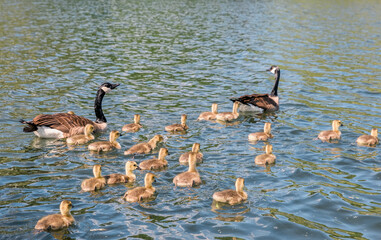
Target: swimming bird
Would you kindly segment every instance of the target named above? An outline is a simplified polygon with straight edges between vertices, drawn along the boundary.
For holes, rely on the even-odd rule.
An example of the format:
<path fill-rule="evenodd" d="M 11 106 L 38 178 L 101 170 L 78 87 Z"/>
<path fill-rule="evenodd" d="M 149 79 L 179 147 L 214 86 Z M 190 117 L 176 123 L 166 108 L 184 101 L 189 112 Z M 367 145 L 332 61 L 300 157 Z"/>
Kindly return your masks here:
<path fill-rule="evenodd" d="M 192 152 L 189 156 L 189 168 L 187 172 L 184 172 L 179 174 L 174 177 L 173 182 L 175 186 L 184 187 L 193 187 L 201 184 L 202 182 L 200 176 L 200 175 L 196 169 L 196 157 L 197 153 Z"/>
<path fill-rule="evenodd" d="M 148 199 L 152 197 L 153 197 L 154 193 L 155 193 L 155 189 L 152 185 L 152 184 L 155 180 L 155 175 L 151 173 L 147 173 L 144 178 L 145 186 L 143 187 L 137 187 L 133 189 L 129 190 L 124 194 L 123 199 L 129 202 L 136 202 Z"/>
<path fill-rule="evenodd" d="M 273 138 L 273 135 L 271 133 L 271 123 L 266 122 L 264 126 L 264 132 L 262 132 L 250 133 L 248 136 L 248 140 L 251 141 L 267 141 L 269 137 L 270 138 Z"/>
<path fill-rule="evenodd" d="M 197 120 L 199 121 L 202 120 L 215 120 L 216 118 L 217 113 L 218 115 L 218 107 L 217 103 L 213 103 L 211 108 L 211 112 L 202 112 L 199 116 Z"/>
<path fill-rule="evenodd" d="M 372 128 L 371 133 L 371 135 L 363 135 L 357 138 L 356 142 L 360 145 L 373 146 L 377 144 L 378 144 L 379 140 L 378 139 L 378 129 L 376 128 Z"/>
<path fill-rule="evenodd" d="M 83 180 L 81 184 L 81 187 L 83 191 L 95 191 L 105 187 L 106 183 L 106 179 L 105 178 L 101 176 L 101 165 L 96 164 L 96 165 L 93 166 L 93 173 L 94 177 L 92 178 Z"/>
<path fill-rule="evenodd" d="M 60 205 L 60 214 L 54 214 L 46 216 L 40 219 L 35 226 L 35 229 L 40 230 L 59 230 L 68 227 L 73 224 L 75 220 L 74 219 L 70 212 L 71 208 L 74 207 L 71 202 L 71 201 L 67 200 L 63 200 Z"/>
<path fill-rule="evenodd" d="M 67 144 L 74 145 L 84 144 L 94 139 L 94 137 L 91 133 L 93 132 L 94 128 L 94 126 L 90 124 L 87 124 L 84 129 L 84 134 L 76 135 L 70 137 L 66 139 Z"/>
<path fill-rule="evenodd" d="M 131 132 L 135 132 L 139 131 L 142 126 L 140 123 L 140 116 L 139 114 L 135 114 L 134 117 L 134 123 L 127 124 L 123 126 L 122 131 Z"/>
<path fill-rule="evenodd" d="M 341 137 L 341 132 L 339 131 L 339 127 L 343 125 L 341 121 L 339 120 L 333 120 L 332 123 L 332 130 L 328 130 L 320 132 L 318 136 L 318 138 L 324 142 L 325 141 L 329 141 L 335 139 L 340 139 Z"/>
<path fill-rule="evenodd" d="M 100 141 L 89 144 L 88 149 L 92 151 L 96 151 L 99 152 L 104 151 L 102 152 L 114 150 L 113 149 L 115 148 L 117 149 L 121 149 L 121 148 L 120 144 L 116 141 L 120 135 L 119 131 L 115 130 L 113 130 L 112 132 L 111 130 L 109 137 L 109 141 Z"/>
<path fill-rule="evenodd" d="M 272 152 L 273 148 L 272 145 L 266 145 L 265 149 L 266 153 L 264 154 L 259 155 L 255 157 L 255 164 L 260 165 L 265 165 L 274 164 L 276 159 L 276 157 Z"/>
<path fill-rule="evenodd" d="M 237 101 L 233 103 L 233 107 L 232 112 L 228 112 L 218 113 L 216 116 L 216 120 L 223 121 L 231 121 L 237 119 L 239 116 L 238 110 L 239 104 L 239 102 Z"/>
<path fill-rule="evenodd" d="M 196 156 L 196 163 L 201 163 L 203 160 L 203 155 L 200 151 L 200 144 L 198 143 L 194 143 L 190 152 L 187 152 L 183 154 L 179 157 L 179 162 L 183 164 L 188 164 L 189 160 L 189 156 L 191 152 L 193 152 L 197 153 Z"/>
<path fill-rule="evenodd" d="M 130 182 L 134 182 L 136 179 L 136 175 L 132 172 L 136 169 L 140 169 L 136 162 L 132 161 L 127 161 L 125 165 L 125 174 L 122 174 L 116 173 L 104 176 L 104 177 L 106 180 L 107 184 L 126 183 Z"/>
<path fill-rule="evenodd" d="M 31 121 L 20 120 L 20 123 L 27 124 L 22 131 L 27 132 L 33 132 L 37 136 L 43 138 L 65 138 L 83 133 L 83 130 L 86 124 L 92 124 L 94 127 L 94 131 L 97 132 L 104 130 L 107 126 L 107 121 L 103 113 L 102 108 L 102 101 L 105 94 L 116 88 L 120 84 L 112 84 L 106 82 L 101 85 L 98 90 L 96 95 L 94 107 L 96 117 L 96 121 L 92 121 L 88 119 L 74 114 L 68 113 L 44 114 L 38 115 Z"/>
<path fill-rule="evenodd" d="M 225 190 L 219 192 L 215 192 L 213 195 L 213 200 L 217 201 L 218 202 L 229 203 L 227 204 L 233 205 L 238 204 L 246 200 L 248 197 L 247 193 L 243 191 L 244 185 L 244 179 L 242 178 L 237 178 L 235 184 L 235 190 L 231 189 Z"/>
<path fill-rule="evenodd" d="M 187 116 L 186 114 L 182 114 L 181 117 L 181 124 L 175 124 L 169 125 L 165 127 L 165 130 L 169 132 L 178 132 L 187 130 L 189 128 L 186 124 Z"/>
<path fill-rule="evenodd" d="M 230 99 L 234 102 L 238 101 L 238 102 L 242 103 L 241 107 L 240 108 L 241 111 L 249 110 L 261 110 L 261 109 L 265 111 L 274 111 L 279 109 L 279 105 L 278 88 L 280 76 L 280 68 L 277 66 L 272 65 L 267 71 L 269 71 L 275 75 L 276 80 L 272 90 L 270 94 L 259 94 L 245 95 L 238 98 L 232 98 Z"/>
<path fill-rule="evenodd" d="M 155 135 L 149 142 L 145 143 L 140 143 L 133 146 L 129 149 L 124 152 L 124 155 L 137 154 L 145 154 L 149 153 L 154 149 L 155 149 L 158 143 L 162 141 L 163 141 L 163 137 L 160 135 Z"/>
<path fill-rule="evenodd" d="M 165 159 L 165 158 L 168 154 L 168 149 L 166 148 L 161 148 L 159 151 L 158 158 L 151 159 L 142 161 L 139 165 L 140 169 L 145 170 L 158 170 L 164 168 L 168 166 L 168 162 Z"/>

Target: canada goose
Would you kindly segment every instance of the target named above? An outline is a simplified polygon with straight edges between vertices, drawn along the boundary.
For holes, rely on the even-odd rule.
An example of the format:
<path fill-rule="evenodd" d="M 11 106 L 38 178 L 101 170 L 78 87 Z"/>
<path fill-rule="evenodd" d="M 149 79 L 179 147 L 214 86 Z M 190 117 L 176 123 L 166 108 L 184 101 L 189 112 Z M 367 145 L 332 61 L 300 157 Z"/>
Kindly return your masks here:
<path fill-rule="evenodd" d="M 147 173 L 144 178 L 145 186 L 143 187 L 137 187 L 133 189 L 129 190 L 124 194 L 123 199 L 129 202 L 136 202 L 144 200 L 150 198 L 154 195 L 155 191 L 155 189 L 152 185 L 152 184 L 155 180 L 155 175 L 151 173 Z"/>
<path fill-rule="evenodd" d="M 196 157 L 197 153 L 193 152 L 189 154 L 189 168 L 187 172 L 185 172 L 181 173 L 174 177 L 173 182 L 175 186 L 184 187 L 193 187 L 202 183 L 200 176 L 196 169 Z"/>
<path fill-rule="evenodd" d="M 94 127 L 94 131 L 96 132 L 104 130 L 107 126 L 107 121 L 103 113 L 102 108 L 102 101 L 105 94 L 109 92 L 121 84 L 112 84 L 106 82 L 101 85 L 98 90 L 96 95 L 94 107 L 96 117 L 96 121 L 94 122 L 86 118 L 69 113 L 46 114 L 42 114 L 38 115 L 31 121 L 20 120 L 21 123 L 27 124 L 22 131 L 27 132 L 33 132 L 37 136 L 43 138 L 65 138 L 83 133 L 83 128 L 88 124 L 92 124 Z"/>
<path fill-rule="evenodd" d="M 187 116 L 186 114 L 182 114 L 181 117 L 181 124 L 175 124 L 169 125 L 165 127 L 165 130 L 169 132 L 173 132 L 184 131 L 188 129 L 189 128 L 186 124 Z"/>
<path fill-rule="evenodd" d="M 267 154 L 262 154 L 255 157 L 255 164 L 259 165 L 263 165 L 274 164 L 276 159 L 276 156 L 273 154 L 272 153 L 273 148 L 272 145 L 266 145 L 265 149 L 266 153 Z"/>
<path fill-rule="evenodd" d="M 163 141 L 163 137 L 160 135 L 155 135 L 149 142 L 145 143 L 140 143 L 133 146 L 129 149 L 124 152 L 124 155 L 137 154 L 146 154 L 150 152 L 154 149 L 156 148 L 158 142 L 159 142 Z"/>
<path fill-rule="evenodd" d="M 94 137 L 91 133 L 93 132 L 94 128 L 94 126 L 90 124 L 87 124 L 84 129 L 84 134 L 79 135 L 75 135 L 66 139 L 67 144 L 75 145 L 84 144 L 88 142 L 89 141 L 94 139 Z"/>
<path fill-rule="evenodd" d="M 105 178 L 101 176 L 101 165 L 97 165 L 99 164 L 93 166 L 93 173 L 94 177 L 92 178 L 83 180 L 81 184 L 81 187 L 83 191 L 95 191 L 105 187 L 106 183 L 106 179 Z"/>
<path fill-rule="evenodd" d="M 262 109 L 266 111 L 268 110 L 273 111 L 277 110 L 279 109 L 279 105 L 278 88 L 280 76 L 280 70 L 278 66 L 277 66 L 272 65 L 267 71 L 269 71 L 275 75 L 275 79 L 276 79 L 274 86 L 270 94 L 259 94 L 245 95 L 238 98 L 231 98 L 232 101 L 235 102 L 237 101 L 243 104 L 241 109 L 240 107 L 240 110 L 244 111 L 248 108 L 244 108 L 244 106 L 248 106 L 253 110 Z"/>
<path fill-rule="evenodd" d="M 123 126 L 122 131 L 131 132 L 135 132 L 139 131 L 142 126 L 140 123 L 140 116 L 139 114 L 135 114 L 134 117 L 134 123 L 127 124 Z"/>
<path fill-rule="evenodd" d="M 378 139 L 378 129 L 374 128 L 371 131 L 371 135 L 363 135 L 357 138 L 356 142 L 358 143 L 356 144 L 363 145 L 372 146 L 378 144 L 379 140 Z"/>
<path fill-rule="evenodd" d="M 239 116 L 238 110 L 237 112 L 239 106 L 239 102 L 234 102 L 232 112 L 227 112 L 219 113 L 216 115 L 216 119 L 220 121 L 231 121 L 237 119 Z"/>
<path fill-rule="evenodd" d="M 109 137 L 109 141 L 102 141 L 96 142 L 89 144 L 88 149 L 92 151 L 98 151 L 96 152 L 106 151 L 110 151 L 114 149 L 114 148 L 118 149 L 122 149 L 121 148 L 120 144 L 116 141 L 120 135 L 120 134 L 117 130 L 113 130 L 112 132 L 111 130 Z"/>
<path fill-rule="evenodd" d="M 70 212 L 71 208 L 74 207 L 71 202 L 67 200 L 63 200 L 60 205 L 60 214 L 54 214 L 46 216 L 40 219 L 35 226 L 35 229 L 40 230 L 57 230 L 68 227 L 72 224 L 73 224 L 75 220 L 74 219 Z"/>
<path fill-rule="evenodd" d="M 242 178 L 237 178 L 235 184 L 235 190 L 231 189 L 225 190 L 219 192 L 215 192 L 213 195 L 213 200 L 217 201 L 218 202 L 228 203 L 228 204 L 232 205 L 240 203 L 248 198 L 248 197 L 247 193 L 243 191 L 244 185 L 244 179 Z"/>
<path fill-rule="evenodd" d="M 136 180 L 136 176 L 133 172 L 133 170 L 138 169 L 140 169 L 136 162 L 132 161 L 127 161 L 125 165 L 125 174 L 122 174 L 116 173 L 104 176 L 107 182 L 107 184 L 111 184 L 122 183 L 133 182 Z"/>
<path fill-rule="evenodd" d="M 200 144 L 198 143 L 194 143 L 192 147 L 192 151 L 191 152 L 188 152 L 185 153 L 180 156 L 179 161 L 180 163 L 184 164 L 188 164 L 189 160 L 189 157 L 190 153 L 193 152 L 197 153 L 196 156 L 196 161 L 197 163 L 201 163 L 203 160 L 203 155 L 200 151 Z"/>
<path fill-rule="evenodd" d="M 339 127 L 343 125 L 341 121 L 339 120 L 333 120 L 332 123 L 332 130 L 328 130 L 320 132 L 318 136 L 319 139 L 323 141 L 329 141 L 335 139 L 340 139 L 341 135 L 341 132 L 339 131 Z"/>
<path fill-rule="evenodd" d="M 218 105 L 215 103 L 213 103 L 211 108 L 211 112 L 204 112 L 200 114 L 197 120 L 199 121 L 202 120 L 215 120 L 216 118 L 217 113 L 218 115 Z"/>
<path fill-rule="evenodd" d="M 272 138 L 274 136 L 271 133 L 271 123 L 265 123 L 264 128 L 264 132 L 260 132 L 252 133 L 248 135 L 248 140 L 251 141 L 267 141 L 268 138 Z"/>
<path fill-rule="evenodd" d="M 145 170 L 156 170 L 167 167 L 168 166 L 168 162 L 165 159 L 165 158 L 168 154 L 168 152 L 167 148 L 161 148 L 159 151 L 158 157 L 156 160 L 156 158 L 148 160 L 142 161 L 139 165 L 140 169 Z"/>

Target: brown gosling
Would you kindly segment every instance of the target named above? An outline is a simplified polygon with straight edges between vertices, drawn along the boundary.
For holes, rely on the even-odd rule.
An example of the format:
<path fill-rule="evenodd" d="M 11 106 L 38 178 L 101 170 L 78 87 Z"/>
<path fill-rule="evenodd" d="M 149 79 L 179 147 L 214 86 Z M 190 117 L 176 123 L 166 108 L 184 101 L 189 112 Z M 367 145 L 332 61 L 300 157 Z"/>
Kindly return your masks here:
<path fill-rule="evenodd" d="M 142 161 L 139 165 L 140 169 L 145 170 L 158 170 L 164 168 L 168 166 L 168 162 L 165 159 L 165 158 L 168 154 L 168 149 L 166 148 L 161 148 L 159 151 L 158 158 Z"/>
<path fill-rule="evenodd" d="M 335 139 L 340 139 L 341 137 L 341 132 L 339 131 L 339 127 L 343 125 L 341 121 L 339 120 L 333 120 L 332 123 L 332 130 L 328 130 L 320 132 L 318 136 L 318 138 L 324 142 L 325 141 L 329 141 Z"/>
<path fill-rule="evenodd" d="M 135 114 L 134 117 L 134 123 L 127 124 L 123 126 L 122 131 L 129 132 L 135 132 L 139 131 L 142 126 L 140 123 L 140 116 L 139 114 Z"/>
<path fill-rule="evenodd" d="M 60 214 L 54 214 L 46 216 L 40 219 L 35 226 L 35 229 L 40 230 L 59 230 L 63 228 L 69 227 L 70 225 L 74 223 L 74 219 L 70 212 L 70 211 L 73 206 L 70 200 L 63 200 L 60 205 Z"/>
<path fill-rule="evenodd" d="M 136 202 L 140 201 L 145 200 L 152 197 L 155 193 L 155 189 L 152 185 L 152 184 L 155 180 L 155 175 L 151 173 L 147 173 L 145 176 L 144 183 L 145 181 L 145 186 L 143 187 L 137 187 L 133 189 L 129 190 L 124 194 L 123 199 L 129 202 Z"/>
<path fill-rule="evenodd" d="M 189 128 L 186 124 L 187 116 L 186 114 L 182 114 L 181 117 L 181 124 L 173 124 L 165 127 L 165 130 L 169 132 L 178 132 L 187 130 Z"/>
<path fill-rule="evenodd" d="M 184 164 L 188 164 L 189 160 L 189 156 L 191 152 L 193 152 L 197 153 L 196 158 L 196 163 L 201 163 L 203 160 L 203 155 L 200 151 L 200 144 L 198 143 L 194 143 L 192 147 L 192 151 L 188 152 L 185 153 L 180 156 L 179 161 L 180 163 Z"/>
<path fill-rule="evenodd" d="M 273 148 L 272 145 L 266 145 L 265 150 L 266 150 L 266 154 L 263 154 L 256 156 L 255 160 L 255 164 L 259 165 L 263 165 L 274 164 L 276 159 L 276 156 L 273 154 L 272 153 Z"/>
<path fill-rule="evenodd" d="M 119 149 L 121 149 L 121 145 L 116 141 L 120 135 L 119 131 L 115 130 L 114 130 L 110 132 L 109 141 L 102 141 L 91 143 L 88 147 L 89 150 L 94 151 L 101 152 L 110 151 L 114 149 L 114 148 Z"/>
<path fill-rule="evenodd" d="M 379 140 L 378 139 L 378 129 L 374 128 L 372 128 L 371 133 L 371 135 L 363 135 L 357 138 L 356 143 L 360 145 L 370 146 L 374 146 L 374 145 L 378 144 Z"/>
<path fill-rule="evenodd" d="M 229 203 L 227 204 L 233 205 L 238 204 L 246 200 L 247 200 L 248 196 L 246 192 L 243 191 L 244 185 L 244 179 L 242 178 L 237 178 L 235 184 L 235 190 L 231 189 L 225 190 L 219 192 L 215 192 L 213 195 L 213 200 L 217 201 L 218 202 Z"/>
<path fill-rule="evenodd" d="M 174 177 L 173 182 L 175 186 L 184 187 L 193 187 L 201 184 L 202 182 L 199 174 L 196 169 L 196 157 L 197 153 L 192 152 L 189 156 L 189 168 L 187 172 L 185 172 L 181 173 Z"/>
<path fill-rule="evenodd" d="M 125 165 L 125 174 L 122 174 L 116 173 L 104 176 L 104 177 L 107 181 L 107 184 L 126 183 L 130 182 L 135 182 L 136 178 L 136 175 L 132 172 L 136 169 L 140 169 L 136 162 L 132 161 L 127 161 Z"/>
<path fill-rule="evenodd" d="M 248 140 L 251 141 L 267 141 L 269 137 L 270 138 L 273 138 L 273 135 L 271 133 L 271 123 L 265 123 L 264 128 L 264 132 L 262 132 L 250 133 L 248 136 Z"/>
<path fill-rule="evenodd" d="M 216 115 L 216 119 L 220 121 L 231 121 L 236 119 L 240 116 L 239 115 L 238 111 L 239 103 L 237 100 L 235 103 L 234 101 L 232 112 L 227 112 L 219 113 Z"/>
<path fill-rule="evenodd" d="M 94 139 L 94 136 L 91 134 L 94 130 L 94 126 L 91 124 L 87 124 L 84 129 L 84 134 L 79 135 L 75 135 L 66 139 L 67 144 L 73 145 L 77 145 L 84 144 Z"/>
<path fill-rule="evenodd" d="M 218 105 L 215 103 L 213 103 L 211 108 L 211 112 L 204 112 L 200 114 L 197 120 L 199 121 L 202 120 L 215 120 L 216 118 L 217 113 L 218 115 Z"/>
<path fill-rule="evenodd" d="M 106 179 L 105 178 L 101 176 L 101 165 L 97 165 L 99 164 L 93 166 L 93 173 L 94 177 L 89 179 L 86 179 L 82 181 L 81 187 L 83 191 L 95 191 L 105 187 L 106 183 Z"/>
<path fill-rule="evenodd" d="M 156 135 L 146 143 L 140 143 L 133 146 L 124 152 L 124 155 L 137 154 L 147 154 L 151 152 L 152 150 L 156 148 L 158 143 L 163 141 L 164 140 L 162 136 L 160 135 Z"/>

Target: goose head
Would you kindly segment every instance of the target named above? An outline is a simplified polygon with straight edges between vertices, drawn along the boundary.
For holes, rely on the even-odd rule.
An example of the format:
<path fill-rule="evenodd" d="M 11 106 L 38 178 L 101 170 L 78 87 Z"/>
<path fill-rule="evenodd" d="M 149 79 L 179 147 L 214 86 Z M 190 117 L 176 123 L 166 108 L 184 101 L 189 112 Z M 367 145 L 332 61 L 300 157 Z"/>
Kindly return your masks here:
<path fill-rule="evenodd" d="M 269 71 L 274 74 L 275 74 L 280 70 L 278 66 L 273 65 L 268 69 L 266 70 Z"/>
<path fill-rule="evenodd" d="M 95 178 L 101 178 L 101 165 L 97 164 L 93 166 L 93 174 Z"/>
<path fill-rule="evenodd" d="M 72 207 L 74 207 L 71 202 L 72 201 L 67 200 L 63 200 L 60 205 L 60 211 L 62 215 L 66 216 L 70 215 L 70 209 L 71 211 Z"/>
<path fill-rule="evenodd" d="M 114 84 L 107 82 L 106 82 L 102 84 L 99 88 L 106 93 L 108 93 L 113 89 L 114 89 L 120 85 L 121 84 Z"/>

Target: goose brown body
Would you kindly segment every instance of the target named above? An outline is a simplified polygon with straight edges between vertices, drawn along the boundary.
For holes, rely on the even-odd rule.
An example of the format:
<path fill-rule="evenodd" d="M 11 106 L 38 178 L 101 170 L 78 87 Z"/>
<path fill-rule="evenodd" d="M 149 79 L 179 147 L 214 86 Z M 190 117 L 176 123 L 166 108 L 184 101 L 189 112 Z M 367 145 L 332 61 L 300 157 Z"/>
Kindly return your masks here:
<path fill-rule="evenodd" d="M 213 195 L 213 200 L 220 202 L 227 203 L 231 205 L 237 204 L 242 202 L 246 200 L 248 197 L 247 193 L 243 191 L 244 185 L 244 179 L 242 178 L 237 178 L 235 185 L 236 190 L 231 189 L 225 190 L 219 192 L 215 192 Z"/>
<path fill-rule="evenodd" d="M 84 144 L 94 139 L 94 137 L 91 133 L 93 132 L 94 128 L 94 126 L 90 124 L 87 124 L 84 129 L 84 134 L 79 135 L 75 135 L 66 139 L 67 144 L 74 145 Z"/>
<path fill-rule="evenodd" d="M 140 169 L 145 170 L 158 170 L 164 168 L 168 166 L 168 162 L 165 159 L 165 158 L 168 154 L 168 152 L 167 148 L 161 148 L 159 152 L 158 158 L 151 159 L 143 161 L 139 164 Z"/>
<path fill-rule="evenodd" d="M 147 154 L 149 153 L 156 148 L 158 143 L 162 141 L 163 141 L 163 137 L 160 135 L 156 135 L 146 143 L 140 143 L 133 146 L 124 152 L 124 155 L 137 154 Z"/>
<path fill-rule="evenodd" d="M 135 132 L 139 131 L 142 126 L 140 123 L 140 116 L 139 114 L 135 114 L 134 117 L 134 123 L 127 124 L 123 126 L 122 131 L 129 132 Z"/>
<path fill-rule="evenodd" d="M 248 135 L 248 140 L 251 141 L 267 141 L 268 139 L 273 137 L 273 135 L 271 133 L 271 123 L 265 123 L 264 128 L 264 132 L 260 132 L 252 133 Z"/>
<path fill-rule="evenodd" d="M 99 164 L 93 166 L 93 171 L 94 177 L 92 178 L 83 180 L 81 184 L 81 187 L 83 191 L 95 191 L 105 187 L 106 183 L 106 179 L 105 178 L 101 176 L 101 165 L 97 165 Z"/>
<path fill-rule="evenodd" d="M 155 193 L 155 189 L 152 185 L 152 184 L 155 180 L 155 175 L 151 173 L 147 173 L 145 176 L 145 186 L 143 187 L 137 187 L 133 189 L 129 190 L 124 194 L 123 199 L 129 202 L 136 202 L 145 200 L 150 198 L 153 197 L 154 193 Z"/>
<path fill-rule="evenodd" d="M 197 120 L 215 120 L 216 118 L 217 113 L 218 115 L 218 105 L 215 103 L 213 103 L 211 108 L 211 112 L 204 112 L 200 114 Z"/>
<path fill-rule="evenodd" d="M 276 159 L 276 156 L 273 154 L 272 153 L 273 148 L 272 145 L 266 145 L 266 149 L 265 147 L 266 152 L 267 153 L 256 156 L 255 160 L 255 164 L 260 165 L 274 164 Z"/>
<path fill-rule="evenodd" d="M 194 143 L 192 147 L 192 151 L 188 152 L 187 152 L 183 154 L 179 157 L 179 162 L 183 164 L 188 164 L 189 162 L 189 157 L 190 153 L 195 152 L 196 154 L 196 163 L 201 163 L 203 160 L 203 155 L 200 151 L 200 144 L 198 143 Z"/>
<path fill-rule="evenodd" d="M 175 124 L 169 125 L 165 127 L 165 130 L 169 132 L 179 132 L 187 130 L 189 128 L 186 123 L 187 117 L 186 113 L 185 115 L 184 113 L 181 117 L 181 124 Z"/>
<path fill-rule="evenodd" d="M 233 103 L 233 107 L 232 112 L 228 112 L 218 113 L 216 116 L 216 120 L 223 121 L 232 121 L 238 118 L 239 116 L 238 109 L 239 105 L 239 101 L 238 103 L 237 101 Z"/>
<path fill-rule="evenodd" d="M 340 139 L 341 137 L 341 132 L 339 131 L 339 127 L 342 126 L 342 122 L 339 120 L 333 120 L 332 123 L 332 130 L 328 130 L 320 132 L 318 136 L 318 138 L 324 142 L 324 141 L 328 141 L 336 139 Z"/>
<path fill-rule="evenodd" d="M 174 186 L 185 187 L 193 187 L 201 184 L 202 182 L 199 174 L 196 169 L 196 153 L 191 153 L 189 156 L 189 168 L 187 172 L 184 172 L 177 175 L 175 177 L 172 182 L 176 185 Z"/>
<path fill-rule="evenodd" d="M 60 214 L 54 214 L 46 216 L 40 219 L 35 226 L 35 229 L 40 230 L 58 230 L 69 227 L 69 226 L 73 224 L 75 220 L 74 219 L 72 215 L 71 216 L 70 211 L 73 206 L 71 202 L 67 200 L 63 200 L 60 205 Z"/>
<path fill-rule="evenodd" d="M 122 183 L 135 182 L 136 178 L 136 175 L 132 172 L 136 169 L 140 169 L 135 161 L 127 161 L 125 165 L 125 174 L 122 174 L 116 173 L 104 176 L 104 177 L 106 180 L 107 184 L 113 184 Z"/>
<path fill-rule="evenodd" d="M 371 135 L 363 135 L 357 138 L 356 142 L 360 145 L 371 146 L 377 145 L 379 141 L 378 138 L 378 129 L 374 128 L 371 131 Z"/>
<path fill-rule="evenodd" d="M 104 152 L 113 150 L 114 148 L 118 149 L 122 149 L 121 148 L 120 144 L 116 141 L 120 135 L 120 134 L 118 131 L 114 130 L 110 132 L 109 141 L 100 141 L 92 143 L 88 146 L 88 149 L 91 151 Z"/>

